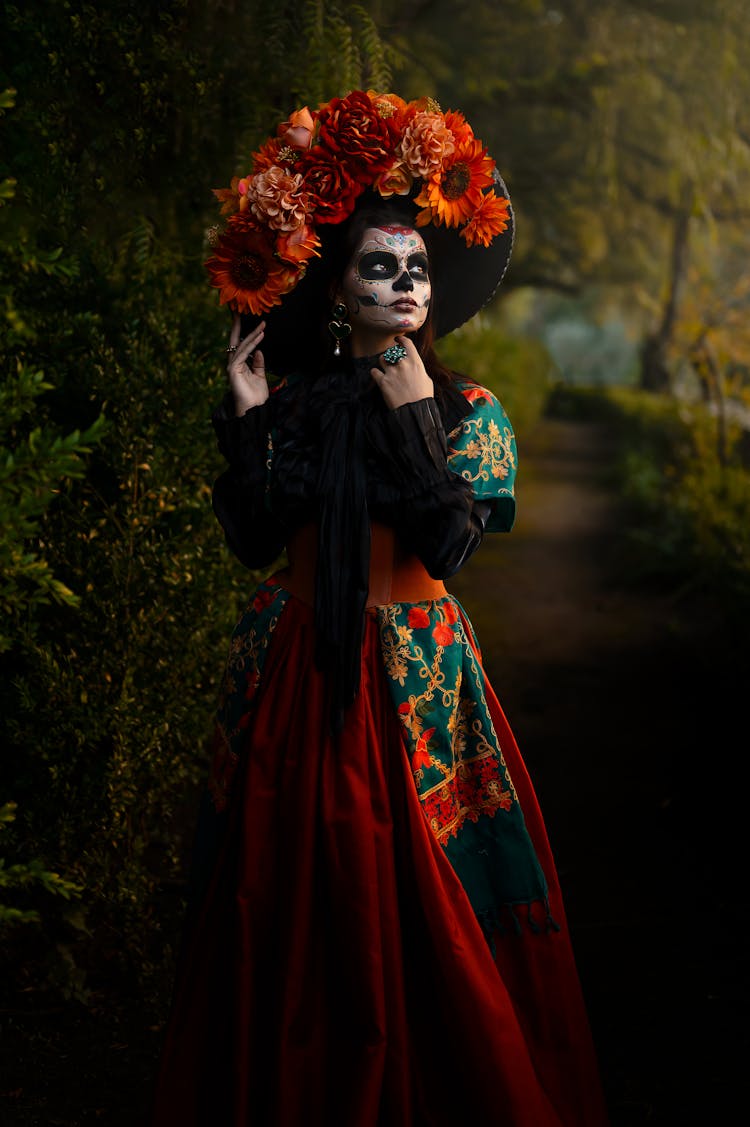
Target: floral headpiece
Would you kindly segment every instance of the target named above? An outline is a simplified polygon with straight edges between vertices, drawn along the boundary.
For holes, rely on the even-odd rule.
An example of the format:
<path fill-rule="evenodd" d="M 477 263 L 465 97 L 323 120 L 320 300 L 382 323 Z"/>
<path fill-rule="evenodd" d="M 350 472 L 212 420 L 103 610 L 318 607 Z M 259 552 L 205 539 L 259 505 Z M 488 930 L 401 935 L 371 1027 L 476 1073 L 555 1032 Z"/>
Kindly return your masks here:
<path fill-rule="evenodd" d="M 321 105 L 317 110 L 299 109 L 252 156 L 252 171 L 232 180 L 229 188 L 215 190 L 226 225 L 212 231 L 213 254 L 205 264 L 222 303 L 239 313 L 262 315 L 276 305 L 303 278 L 309 260 L 320 253 L 319 227 L 348 219 L 360 195 L 369 188 L 384 198 L 412 195 L 418 208 L 414 223 L 457 228 L 467 247 L 486 246 L 509 226 L 509 200 L 494 190 L 497 178 L 495 164 L 460 112 L 443 112 L 431 97 L 407 102 L 393 94 L 357 90 Z"/>

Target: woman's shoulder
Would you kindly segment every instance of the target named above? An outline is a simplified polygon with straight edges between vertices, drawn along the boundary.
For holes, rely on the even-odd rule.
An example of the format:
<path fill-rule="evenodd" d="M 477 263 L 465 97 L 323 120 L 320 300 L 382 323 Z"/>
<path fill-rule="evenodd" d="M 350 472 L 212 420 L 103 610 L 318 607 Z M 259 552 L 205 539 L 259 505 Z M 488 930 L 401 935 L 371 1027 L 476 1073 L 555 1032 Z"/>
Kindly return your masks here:
<path fill-rule="evenodd" d="M 507 414 L 501 402 L 491 390 L 465 376 L 461 376 L 454 381 L 456 389 L 461 395 L 468 409 L 460 423 L 451 432 L 449 438 L 459 435 L 479 424 L 485 428 L 492 421 L 504 431 L 511 428 Z"/>
<path fill-rule="evenodd" d="M 495 501 L 493 513 L 488 524 L 488 530 L 507 531 L 512 525 L 515 511 L 514 482 L 517 465 L 517 452 L 514 432 L 509 419 L 501 403 L 491 390 L 471 380 L 463 379 L 456 384 L 469 409 L 463 418 L 448 436 L 448 466 L 455 473 L 471 483 L 476 499 Z"/>

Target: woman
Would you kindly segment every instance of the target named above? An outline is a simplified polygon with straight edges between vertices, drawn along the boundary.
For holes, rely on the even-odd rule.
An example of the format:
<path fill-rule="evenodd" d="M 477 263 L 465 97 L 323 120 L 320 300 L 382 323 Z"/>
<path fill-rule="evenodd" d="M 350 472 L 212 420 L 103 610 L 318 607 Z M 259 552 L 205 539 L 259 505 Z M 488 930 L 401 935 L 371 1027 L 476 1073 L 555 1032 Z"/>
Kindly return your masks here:
<path fill-rule="evenodd" d="M 285 565 L 257 588 L 233 635 L 217 719 L 214 759 L 196 843 L 191 906 L 155 1099 L 153 1125 L 437 1127 L 473 1121 L 528 1127 L 604 1127 L 606 1116 L 553 861 L 535 797 L 512 734 L 484 673 L 471 625 L 444 585 L 490 532 L 511 529 L 516 449 L 508 418 L 492 393 L 441 366 L 431 341 L 466 319 L 495 292 L 511 254 L 512 214 L 502 181 L 461 115 L 443 114 L 436 105 L 357 91 L 312 113 L 299 111 L 255 157 L 254 174 L 232 187 L 236 208 L 209 267 L 236 313 L 228 342 L 230 392 L 212 420 L 229 466 L 214 485 L 214 507 L 231 548 L 249 568 L 270 566 L 286 550 Z M 319 171 L 328 159 L 338 178 L 336 193 Z M 361 178 L 346 198 L 348 166 Z M 441 195 L 465 212 L 440 210 Z"/>

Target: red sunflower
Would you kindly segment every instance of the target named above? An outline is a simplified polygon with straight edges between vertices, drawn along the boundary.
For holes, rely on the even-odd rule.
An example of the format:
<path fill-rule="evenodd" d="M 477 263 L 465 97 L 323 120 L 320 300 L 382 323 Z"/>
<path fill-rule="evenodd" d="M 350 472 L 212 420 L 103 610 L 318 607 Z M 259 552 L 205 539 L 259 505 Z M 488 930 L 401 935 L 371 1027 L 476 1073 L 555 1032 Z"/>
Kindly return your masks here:
<path fill-rule="evenodd" d="M 415 202 L 424 209 L 417 214 L 417 226 L 424 226 L 433 221 L 437 224 L 444 223 L 447 227 L 459 226 L 471 217 L 482 202 L 483 190 L 493 183 L 494 162 L 480 141 L 473 137 L 458 144 L 454 152 L 447 159 L 441 171 L 427 180 Z"/>
<path fill-rule="evenodd" d="M 274 255 L 274 243 L 266 233 L 242 218 L 236 216 L 231 219 L 226 231 L 218 238 L 212 257 L 204 264 L 211 275 L 211 285 L 220 290 L 220 302 L 240 313 L 263 314 L 281 302 L 281 297 L 295 286 L 301 275 L 300 270 L 278 260 Z"/>

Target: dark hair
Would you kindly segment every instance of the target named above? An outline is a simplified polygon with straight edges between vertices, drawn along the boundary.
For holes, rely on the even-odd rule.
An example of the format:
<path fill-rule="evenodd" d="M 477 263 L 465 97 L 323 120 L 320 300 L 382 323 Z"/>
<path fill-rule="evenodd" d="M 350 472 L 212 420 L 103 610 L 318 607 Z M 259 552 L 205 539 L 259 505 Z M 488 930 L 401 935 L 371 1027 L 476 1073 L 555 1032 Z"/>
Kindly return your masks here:
<path fill-rule="evenodd" d="M 351 216 L 342 223 L 321 225 L 318 230 L 321 243 L 320 255 L 309 262 L 306 275 L 283 300 L 282 305 L 274 308 L 265 316 L 266 326 L 263 348 L 269 370 L 280 376 L 292 371 L 307 370 L 313 373 L 334 369 L 351 359 L 348 342 L 342 342 L 340 359 L 333 355 L 334 339 L 328 329 L 335 297 L 347 267 L 367 227 L 387 225 L 415 226 L 416 207 L 410 197 L 393 197 L 386 200 L 369 190 L 361 196 Z M 435 353 L 432 303 L 426 321 L 412 336 L 430 377 L 441 387 L 452 384 L 457 374 L 443 364 Z M 424 239 L 430 262 L 430 237 L 428 227 L 419 230 Z M 243 335 L 257 322 L 261 318 L 243 318 Z M 430 272 L 433 294 L 441 282 Z"/>

